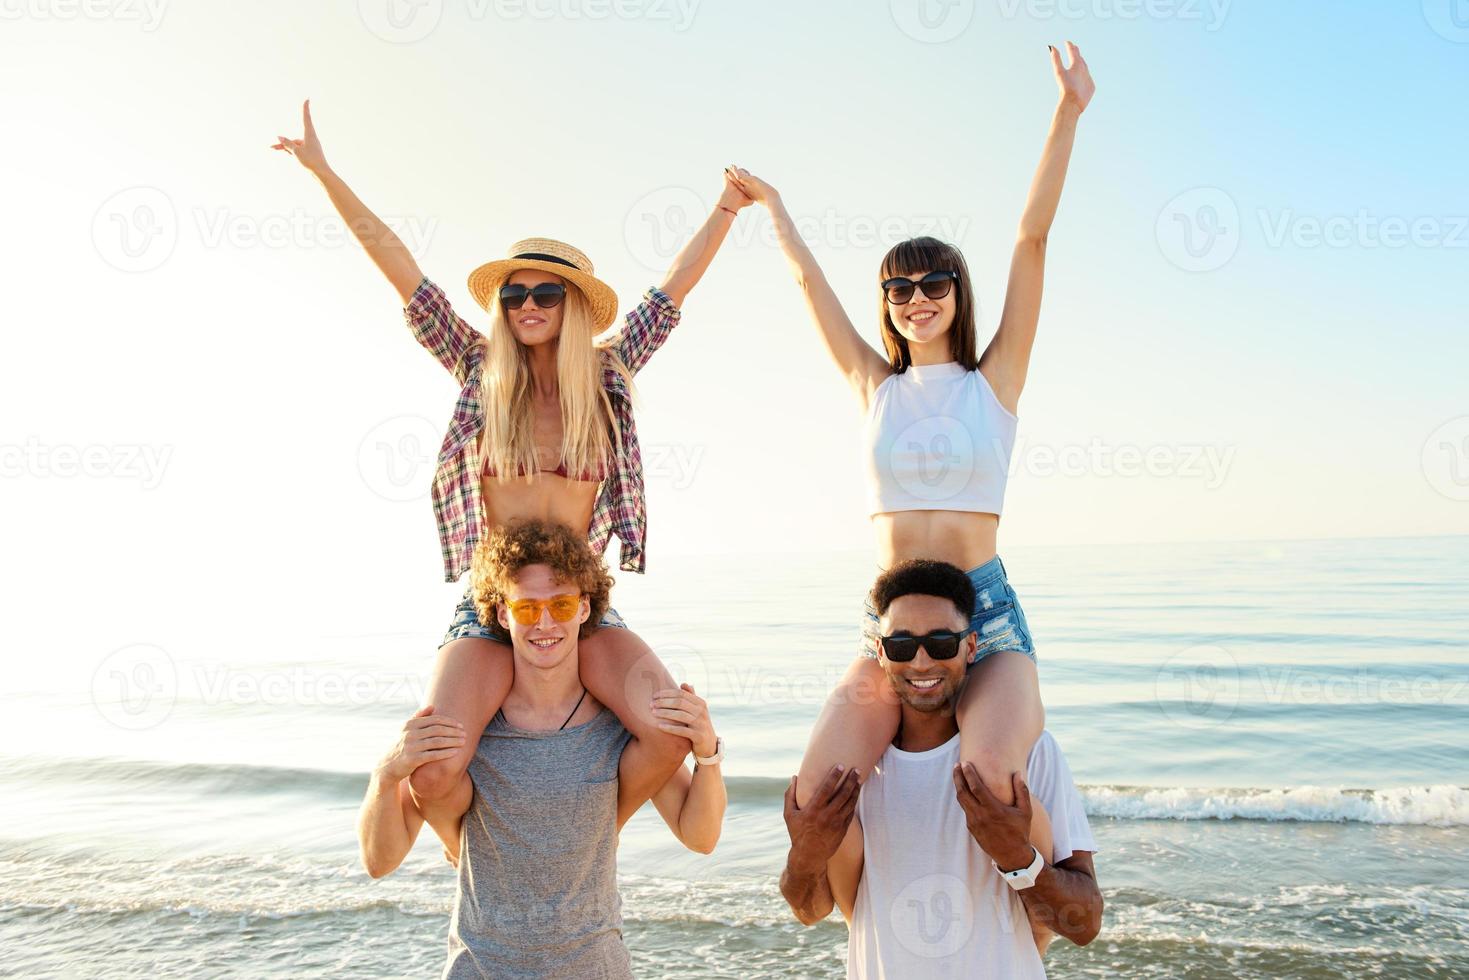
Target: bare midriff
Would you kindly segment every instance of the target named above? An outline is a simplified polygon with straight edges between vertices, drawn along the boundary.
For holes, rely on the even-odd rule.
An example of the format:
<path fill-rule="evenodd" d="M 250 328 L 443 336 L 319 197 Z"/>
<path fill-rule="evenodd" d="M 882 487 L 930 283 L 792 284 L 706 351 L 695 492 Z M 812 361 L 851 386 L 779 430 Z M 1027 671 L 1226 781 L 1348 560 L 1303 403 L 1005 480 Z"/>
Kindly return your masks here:
<path fill-rule="evenodd" d="M 492 477 L 483 477 L 481 485 L 487 526 L 496 527 L 516 519 L 537 519 L 563 525 L 580 535 L 587 536 L 596 503 L 600 482 L 576 480 L 549 472 L 541 472 L 525 477 L 516 477 L 504 482 Z"/>
<path fill-rule="evenodd" d="M 948 562 L 966 571 L 984 564 L 995 557 L 999 516 L 987 513 L 932 510 L 887 512 L 874 515 L 872 520 L 877 536 L 877 556 L 880 567 L 886 569 L 901 561 L 919 558 Z"/>

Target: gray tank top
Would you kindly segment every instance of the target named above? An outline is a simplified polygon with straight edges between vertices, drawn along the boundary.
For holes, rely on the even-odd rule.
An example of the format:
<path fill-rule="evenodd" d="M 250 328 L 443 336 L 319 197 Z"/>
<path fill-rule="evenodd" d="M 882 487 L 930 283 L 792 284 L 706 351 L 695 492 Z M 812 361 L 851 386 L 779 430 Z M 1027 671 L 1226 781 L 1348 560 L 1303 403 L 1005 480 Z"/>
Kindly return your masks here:
<path fill-rule="evenodd" d="M 591 721 L 559 731 L 530 731 L 513 727 L 497 716 L 485 730 L 468 769 L 475 795 L 463 822 L 457 893 L 450 924 L 445 978 L 559 978 L 625 980 L 632 977 L 629 956 L 621 935 L 621 901 L 616 884 L 616 804 L 620 755 L 631 736 L 605 705 Z"/>

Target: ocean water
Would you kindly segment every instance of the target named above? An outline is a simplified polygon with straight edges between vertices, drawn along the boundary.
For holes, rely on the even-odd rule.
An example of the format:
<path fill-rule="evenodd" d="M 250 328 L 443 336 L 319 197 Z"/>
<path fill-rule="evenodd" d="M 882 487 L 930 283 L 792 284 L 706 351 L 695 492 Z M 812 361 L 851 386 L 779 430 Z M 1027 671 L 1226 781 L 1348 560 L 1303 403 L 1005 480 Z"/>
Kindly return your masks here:
<path fill-rule="evenodd" d="M 1106 908 L 1102 935 L 1085 949 L 1057 941 L 1046 960 L 1053 977 L 1469 977 L 1469 537 L 1458 538 L 1008 550 L 1004 556 L 1036 637 L 1049 728 L 1066 752 L 1093 821 Z M 186 661 L 144 645 L 7 690 L 0 703 L 0 974 L 31 977 L 426 977 L 441 970 L 455 879 L 429 834 L 396 874 L 374 882 L 358 866 L 354 822 L 369 767 L 416 705 L 454 597 L 447 591 L 441 618 L 409 633 L 281 637 L 260 657 Z M 615 605 L 671 666 L 708 698 L 728 746 L 729 810 L 720 847 L 709 857 L 683 851 L 648 807 L 624 831 L 619 859 L 626 937 L 640 977 L 842 977 L 847 933 L 839 916 L 808 929 L 791 918 L 776 888 L 786 844 L 780 799 L 823 698 L 852 656 L 861 596 L 875 571 L 864 555 L 660 558 L 656 576 L 619 576 Z"/>

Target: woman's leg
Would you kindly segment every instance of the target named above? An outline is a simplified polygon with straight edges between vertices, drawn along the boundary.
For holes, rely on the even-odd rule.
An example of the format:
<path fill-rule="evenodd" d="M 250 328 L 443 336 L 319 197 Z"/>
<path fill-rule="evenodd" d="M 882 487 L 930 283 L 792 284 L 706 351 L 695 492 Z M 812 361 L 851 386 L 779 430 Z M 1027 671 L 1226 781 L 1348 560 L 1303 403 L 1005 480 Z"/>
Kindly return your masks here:
<path fill-rule="evenodd" d="M 973 764 L 989 791 L 1009 806 L 1016 802 L 1011 775 L 1017 771 L 1024 777 L 1030 752 L 1044 727 L 1045 711 L 1040 697 L 1036 664 L 1028 655 L 1012 649 L 988 654 L 970 667 L 956 714 L 961 734 L 961 760 Z M 1052 838 L 1049 821 L 1040 802 L 1033 797 L 1032 842 L 1049 862 L 1052 852 Z"/>
<path fill-rule="evenodd" d="M 580 678 L 587 691 L 616 715 L 627 730 L 654 754 L 658 762 L 650 774 L 666 769 L 654 784 L 660 787 L 683 762 L 691 748 L 689 740 L 658 728 L 658 720 L 652 711 L 652 696 L 658 689 L 678 689 L 678 684 L 649 646 L 631 630 L 617 626 L 602 626 L 579 643 Z"/>
<path fill-rule="evenodd" d="M 834 765 L 857 769 L 864 780 L 897 734 L 901 713 L 900 703 L 877 659 L 858 656 L 827 700 L 812 732 L 797 778 L 797 807 L 804 806 Z"/>
<path fill-rule="evenodd" d="M 480 735 L 503 703 L 514 679 L 513 655 L 509 645 L 484 638 L 466 637 L 448 642 L 440 647 L 429 689 L 428 703 L 434 705 L 435 713 L 449 716 L 463 723 L 468 737 L 456 756 L 420 765 L 409 777 L 409 785 L 415 797 L 424 800 L 444 799 L 455 789 L 479 745 Z"/>

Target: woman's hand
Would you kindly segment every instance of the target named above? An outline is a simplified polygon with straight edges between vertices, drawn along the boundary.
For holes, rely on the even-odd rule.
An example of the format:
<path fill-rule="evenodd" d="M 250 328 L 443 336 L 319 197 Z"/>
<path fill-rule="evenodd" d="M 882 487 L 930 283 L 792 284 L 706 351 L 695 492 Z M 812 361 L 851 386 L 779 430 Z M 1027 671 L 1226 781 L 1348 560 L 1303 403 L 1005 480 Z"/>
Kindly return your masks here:
<path fill-rule="evenodd" d="M 1059 50 L 1053 46 L 1050 49 L 1051 60 L 1060 90 L 1062 104 L 1073 104 L 1079 113 L 1085 110 L 1095 92 L 1095 85 L 1091 77 L 1088 66 L 1074 42 L 1066 41 L 1066 45 L 1071 61 L 1071 68 L 1064 68 Z"/>
<path fill-rule="evenodd" d="M 724 171 L 724 183 L 718 203 L 719 207 L 737 211 L 754 203 L 753 199 L 741 189 L 734 179 L 729 168 Z"/>
<path fill-rule="evenodd" d="M 691 685 L 683 683 L 678 690 L 666 689 L 655 692 L 653 700 L 653 713 L 659 720 L 658 725 L 660 729 L 689 739 L 696 757 L 711 757 L 717 749 L 717 741 L 706 702 L 695 693 Z"/>
<path fill-rule="evenodd" d="M 405 722 L 397 742 L 378 764 L 377 771 L 386 780 L 397 782 L 407 778 L 419 766 L 425 763 L 452 757 L 466 741 L 466 735 L 462 723 L 445 715 L 434 715 L 434 705 L 426 705 Z"/>
<path fill-rule="evenodd" d="M 321 144 L 314 129 L 309 108 L 309 98 L 303 104 L 304 140 L 293 140 L 283 136 L 278 136 L 279 142 L 270 148 L 284 151 L 295 157 L 303 166 L 314 174 L 320 175 L 328 170 Z"/>
<path fill-rule="evenodd" d="M 767 207 L 779 199 L 779 194 L 772 186 L 744 169 L 733 165 L 725 170 L 726 180 L 750 199 Z"/>

